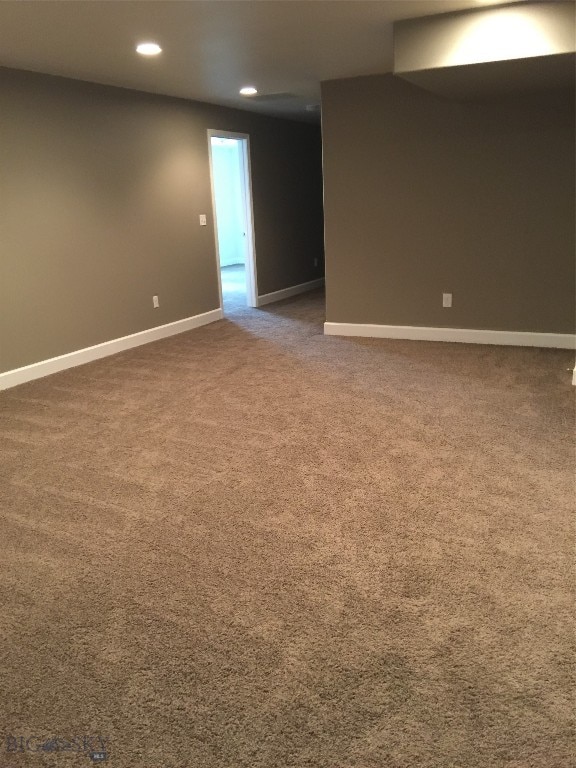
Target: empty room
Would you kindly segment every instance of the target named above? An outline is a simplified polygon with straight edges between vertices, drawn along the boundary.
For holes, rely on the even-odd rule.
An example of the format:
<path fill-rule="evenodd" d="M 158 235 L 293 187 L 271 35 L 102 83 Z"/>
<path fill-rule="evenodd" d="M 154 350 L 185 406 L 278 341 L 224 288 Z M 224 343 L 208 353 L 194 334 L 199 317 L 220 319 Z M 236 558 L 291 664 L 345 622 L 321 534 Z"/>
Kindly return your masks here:
<path fill-rule="evenodd" d="M 575 4 L 473 0 L 2 0 L 0 15 L 0 768 L 108 765 L 118 768 L 572 768 L 574 764 L 574 507 L 576 355 Z"/>

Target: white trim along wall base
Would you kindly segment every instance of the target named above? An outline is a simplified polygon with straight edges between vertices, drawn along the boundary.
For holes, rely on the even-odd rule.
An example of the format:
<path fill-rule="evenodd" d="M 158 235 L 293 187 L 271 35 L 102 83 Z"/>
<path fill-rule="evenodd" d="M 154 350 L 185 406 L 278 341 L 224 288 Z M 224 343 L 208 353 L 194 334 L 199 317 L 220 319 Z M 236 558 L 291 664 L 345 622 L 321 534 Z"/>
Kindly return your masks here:
<path fill-rule="evenodd" d="M 285 299 L 323 286 L 324 284 L 324 278 L 320 278 L 315 280 L 293 286 L 274 292 L 258 296 L 257 299 L 257 305 L 258 307 Z"/>
<path fill-rule="evenodd" d="M 221 309 L 216 309 L 211 311 L 119 338 L 6 372 L 0 374 L 0 390 L 8 389 L 23 383 L 124 351 L 131 348 L 184 332 L 221 319 L 223 314 Z"/>
<path fill-rule="evenodd" d="M 570 349 L 576 349 L 576 334 L 564 334 L 514 331 L 501 331 L 474 329 L 441 328 L 412 326 L 400 326 L 327 322 L 323 325 L 325 335 L 366 337 L 467 343 L 543 347 Z"/>

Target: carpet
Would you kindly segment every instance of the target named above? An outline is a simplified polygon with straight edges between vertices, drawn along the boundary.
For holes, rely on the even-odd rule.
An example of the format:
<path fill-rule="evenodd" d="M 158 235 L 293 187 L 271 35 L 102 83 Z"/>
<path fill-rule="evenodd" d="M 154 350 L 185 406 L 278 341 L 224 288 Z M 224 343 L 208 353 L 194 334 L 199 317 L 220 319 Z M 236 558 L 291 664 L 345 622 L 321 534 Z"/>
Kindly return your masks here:
<path fill-rule="evenodd" d="M 101 760 L 114 768 L 565 768 L 574 765 L 572 592 L 574 420 L 570 351 L 328 337 L 322 335 L 323 296 L 316 292 L 257 310 L 239 306 L 222 321 L 9 390 L 1 394 L 0 639 L 0 766 L 85 766 Z"/>

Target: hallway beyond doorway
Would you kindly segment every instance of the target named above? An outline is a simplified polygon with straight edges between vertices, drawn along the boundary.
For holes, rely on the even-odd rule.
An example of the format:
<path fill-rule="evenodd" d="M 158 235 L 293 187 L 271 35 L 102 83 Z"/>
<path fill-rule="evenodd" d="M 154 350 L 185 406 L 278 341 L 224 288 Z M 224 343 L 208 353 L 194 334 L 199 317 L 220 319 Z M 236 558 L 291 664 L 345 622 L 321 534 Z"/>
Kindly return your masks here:
<path fill-rule="evenodd" d="M 249 135 L 208 130 L 212 192 L 215 217 L 215 231 L 217 258 L 220 275 L 221 306 L 224 311 L 230 311 L 233 306 L 257 306 L 258 291 L 255 259 L 250 170 Z"/>
<path fill-rule="evenodd" d="M 242 264 L 235 264 L 221 267 L 221 277 L 223 304 L 223 308 L 225 312 L 232 311 L 241 307 L 246 307 L 247 303 L 246 282 L 245 266 Z"/>

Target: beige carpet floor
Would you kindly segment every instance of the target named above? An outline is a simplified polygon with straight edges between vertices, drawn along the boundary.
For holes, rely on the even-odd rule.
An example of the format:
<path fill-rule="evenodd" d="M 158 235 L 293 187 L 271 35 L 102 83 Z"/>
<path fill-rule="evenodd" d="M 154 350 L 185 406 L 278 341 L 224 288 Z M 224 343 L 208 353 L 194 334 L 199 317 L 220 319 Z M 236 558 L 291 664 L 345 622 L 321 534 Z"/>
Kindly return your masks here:
<path fill-rule="evenodd" d="M 254 311 L 238 307 L 226 320 L 7 391 L 1 395 L 0 666 L 0 766 L 86 766 L 102 735 L 110 768 L 567 768 L 574 766 L 571 559 L 573 547 L 573 394 L 568 371 L 574 356 L 565 351 L 323 337 L 323 297 L 317 293 Z"/>

